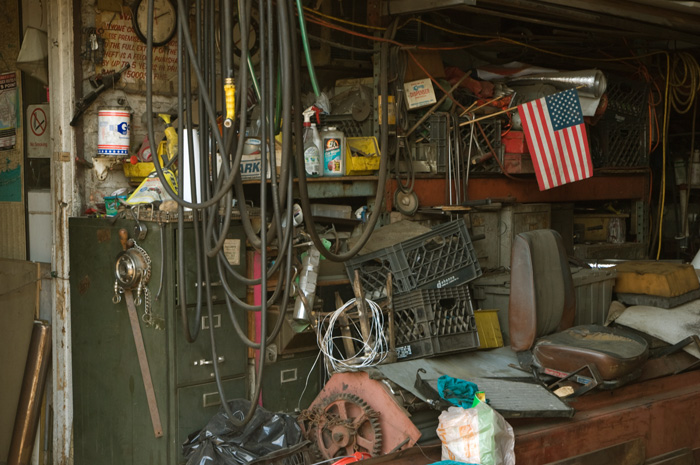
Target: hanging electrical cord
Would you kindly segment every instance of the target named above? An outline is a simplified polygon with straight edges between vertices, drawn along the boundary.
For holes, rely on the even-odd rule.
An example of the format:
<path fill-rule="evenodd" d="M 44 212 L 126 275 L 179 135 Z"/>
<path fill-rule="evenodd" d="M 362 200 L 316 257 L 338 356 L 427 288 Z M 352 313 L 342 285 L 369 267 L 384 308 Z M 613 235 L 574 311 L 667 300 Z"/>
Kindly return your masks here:
<path fill-rule="evenodd" d="M 697 94 L 700 89 L 700 66 L 694 56 L 687 52 L 675 52 L 672 57 L 671 62 L 671 70 L 669 75 L 670 83 L 670 102 L 674 110 L 680 114 L 685 114 L 693 107 Z"/>
<path fill-rule="evenodd" d="M 664 113 L 662 127 L 662 164 L 661 183 L 659 204 L 658 213 L 658 245 L 656 255 L 656 261 L 660 258 L 662 244 L 663 218 L 665 207 L 666 173 L 667 137 L 669 125 L 669 115 L 672 104 L 669 98 L 669 94 L 671 86 L 670 76 L 671 74 L 671 60 L 670 55 L 666 52 L 666 83 L 664 95 Z"/>

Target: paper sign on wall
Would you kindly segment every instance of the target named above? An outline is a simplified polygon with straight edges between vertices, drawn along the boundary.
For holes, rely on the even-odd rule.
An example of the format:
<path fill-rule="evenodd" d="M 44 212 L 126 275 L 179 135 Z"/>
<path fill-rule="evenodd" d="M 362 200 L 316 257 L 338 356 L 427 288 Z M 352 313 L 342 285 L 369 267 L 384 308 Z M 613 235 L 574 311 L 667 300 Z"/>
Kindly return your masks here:
<path fill-rule="evenodd" d="M 49 135 L 48 126 L 49 104 L 41 104 L 39 105 L 29 105 L 26 112 L 27 124 L 27 136 L 26 153 L 29 158 L 47 158 L 51 156 L 49 148 Z"/>

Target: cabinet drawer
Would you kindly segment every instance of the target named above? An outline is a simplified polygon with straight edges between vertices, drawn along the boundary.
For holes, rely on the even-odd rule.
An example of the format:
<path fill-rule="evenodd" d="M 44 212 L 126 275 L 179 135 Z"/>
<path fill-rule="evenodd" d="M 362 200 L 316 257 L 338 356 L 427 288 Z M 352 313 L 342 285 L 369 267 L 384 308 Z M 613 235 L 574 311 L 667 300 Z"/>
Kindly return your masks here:
<path fill-rule="evenodd" d="M 215 382 L 177 389 L 177 433 L 178 463 L 185 461 L 182 451 L 181 446 L 187 439 L 189 434 L 197 432 L 206 426 L 210 419 L 218 412 L 221 405 L 221 400 Z M 247 397 L 247 385 L 246 378 L 240 377 L 222 381 L 227 400 Z"/>
<path fill-rule="evenodd" d="M 205 305 L 200 320 L 200 331 L 196 340 L 192 343 L 188 343 L 185 338 L 178 310 L 174 316 L 177 320 L 175 337 L 176 345 L 176 378 L 178 386 L 212 381 L 214 377 L 214 370 L 212 362 L 212 350 L 210 340 L 210 331 L 214 330 L 217 352 L 217 356 L 220 360 L 219 367 L 222 378 L 238 375 L 245 374 L 247 366 L 247 349 L 235 333 L 225 304 L 216 304 L 213 309 L 213 321 L 210 321 Z M 191 306 L 188 310 L 190 327 L 193 327 L 195 316 L 195 308 Z M 243 328 L 247 327 L 244 319 L 240 324 Z"/>
<path fill-rule="evenodd" d="M 241 226 L 233 225 L 229 230 L 224 245 L 224 251 L 230 263 L 236 272 L 244 276 L 246 275 L 246 260 L 245 247 L 246 241 L 244 232 Z M 196 254 L 192 245 L 185 248 L 185 277 L 186 299 L 187 304 L 196 304 L 197 298 L 197 290 L 204 280 L 204 269 L 199 284 L 197 278 Z M 210 275 L 212 300 L 216 302 L 223 302 L 225 298 L 225 293 L 218 270 L 216 258 L 202 257 L 206 260 Z M 246 299 L 246 286 L 227 273 L 227 284 L 239 298 Z M 185 230 L 185 244 L 194 244 L 194 233 L 191 228 Z M 206 295 L 206 290 L 202 289 L 203 300 Z M 179 293 L 175 297 L 179 302 Z"/>
<path fill-rule="evenodd" d="M 263 406 L 268 410 L 274 412 L 293 412 L 298 406 L 302 409 L 307 408 L 316 397 L 320 389 L 319 375 L 322 359 L 316 362 L 317 352 L 287 356 L 279 356 L 276 362 L 265 365 L 262 380 L 262 394 Z"/>

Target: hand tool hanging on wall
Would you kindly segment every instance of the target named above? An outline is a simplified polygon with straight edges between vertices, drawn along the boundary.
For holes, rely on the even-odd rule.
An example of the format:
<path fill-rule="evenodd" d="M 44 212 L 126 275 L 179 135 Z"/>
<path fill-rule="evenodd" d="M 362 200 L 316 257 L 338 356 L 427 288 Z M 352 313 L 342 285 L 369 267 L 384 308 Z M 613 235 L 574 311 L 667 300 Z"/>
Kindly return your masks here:
<path fill-rule="evenodd" d="M 123 72 L 130 68 L 130 64 L 128 62 L 125 66 L 116 72 L 104 75 L 91 82 L 94 88 L 92 91 L 77 101 L 73 118 L 70 122 L 70 126 L 75 127 L 84 112 L 97 98 L 103 92 L 115 86 L 115 85 L 120 79 Z"/>
<path fill-rule="evenodd" d="M 163 431 L 148 361 L 135 302 L 132 292 L 133 287 L 137 287 L 137 304 L 140 299 L 141 291 L 145 294 L 146 310 L 142 318 L 146 324 L 151 324 L 151 319 L 147 285 L 151 275 L 151 260 L 145 250 L 138 246 L 134 240 L 129 240 L 127 230 L 121 229 L 119 233 L 123 250 L 118 256 L 115 271 L 116 277 L 114 303 L 119 303 L 121 299 L 120 294 L 124 294 L 133 336 L 147 400 L 155 437 L 163 437 Z"/>

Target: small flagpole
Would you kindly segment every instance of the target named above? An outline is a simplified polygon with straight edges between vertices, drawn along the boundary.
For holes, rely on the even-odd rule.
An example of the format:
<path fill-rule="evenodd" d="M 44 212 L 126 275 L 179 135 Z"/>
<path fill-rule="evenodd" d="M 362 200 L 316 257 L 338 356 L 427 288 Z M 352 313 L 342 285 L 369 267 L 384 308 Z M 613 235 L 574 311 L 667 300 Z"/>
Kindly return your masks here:
<path fill-rule="evenodd" d="M 488 119 L 499 115 L 514 111 L 518 107 L 513 107 L 487 115 L 474 119 L 463 122 L 459 124 L 460 127 L 472 124 L 482 120 Z M 586 86 L 580 85 L 575 88 L 577 90 Z M 463 112 L 462 115 L 463 115 L 467 112 Z M 483 105 L 484 106 L 488 104 Z"/>
<path fill-rule="evenodd" d="M 494 113 L 487 115 L 474 119 L 465 121 L 459 124 L 460 127 L 478 122 L 479 121 L 487 119 L 503 114 L 517 110 L 517 107 L 514 107 Z"/>

